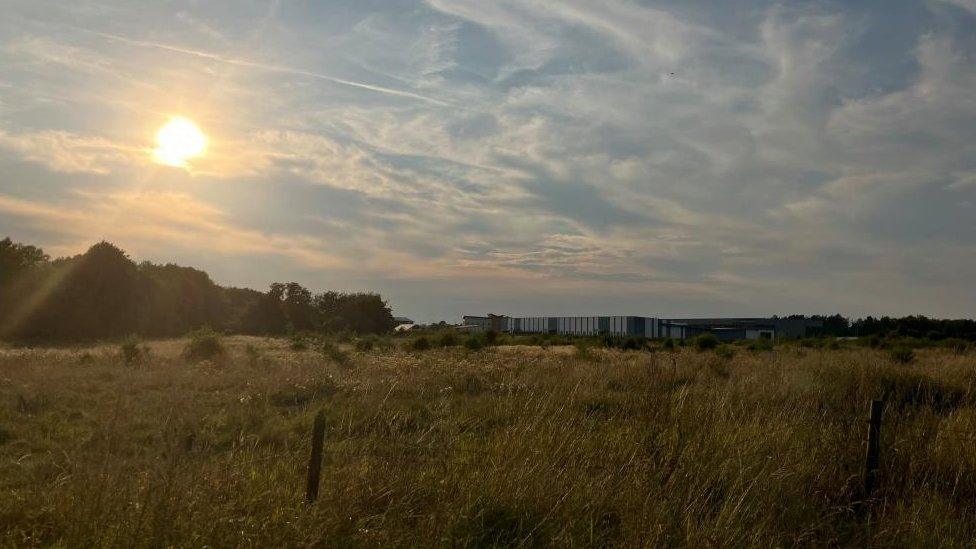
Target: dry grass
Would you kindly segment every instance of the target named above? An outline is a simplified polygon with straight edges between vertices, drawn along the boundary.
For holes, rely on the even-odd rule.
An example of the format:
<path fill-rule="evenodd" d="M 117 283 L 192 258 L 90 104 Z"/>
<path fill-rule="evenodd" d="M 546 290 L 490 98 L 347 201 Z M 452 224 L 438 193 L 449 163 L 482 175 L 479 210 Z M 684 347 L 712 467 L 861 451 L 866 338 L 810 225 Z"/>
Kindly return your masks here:
<path fill-rule="evenodd" d="M 472 352 L 457 348 L 415 353 L 387 350 L 351 351 L 340 362 L 315 350 L 292 351 L 286 341 L 236 337 L 225 340 L 226 352 L 219 361 L 192 363 L 181 357 L 185 341 L 152 342 L 143 360 L 127 366 L 117 347 L 71 350 L 0 350 L 0 545 L 198 546 L 293 546 L 540 545 L 544 546 L 663 545 L 972 545 L 976 540 L 976 356 L 937 350 L 920 350 L 913 365 L 896 364 L 888 354 L 865 349 L 815 350 L 781 347 L 772 352 L 737 351 L 730 359 L 686 349 L 678 354 L 508 347 Z M 857 511 L 868 400 L 887 396 L 880 490 L 868 511 Z M 319 500 L 315 505 L 302 504 L 310 426 L 318 409 L 327 411 L 327 449 Z"/>

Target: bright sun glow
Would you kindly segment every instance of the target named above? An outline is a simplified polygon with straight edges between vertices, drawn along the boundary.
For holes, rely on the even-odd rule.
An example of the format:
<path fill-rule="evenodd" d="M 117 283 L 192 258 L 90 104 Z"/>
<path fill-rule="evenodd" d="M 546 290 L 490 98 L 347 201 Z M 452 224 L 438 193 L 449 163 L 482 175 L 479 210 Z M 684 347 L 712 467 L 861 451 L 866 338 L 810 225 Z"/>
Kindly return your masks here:
<path fill-rule="evenodd" d="M 207 146 L 207 138 L 193 121 L 183 117 L 174 117 L 163 126 L 156 134 L 156 147 L 154 151 L 154 157 L 157 162 L 174 167 L 185 167 L 188 160 L 201 155 Z"/>

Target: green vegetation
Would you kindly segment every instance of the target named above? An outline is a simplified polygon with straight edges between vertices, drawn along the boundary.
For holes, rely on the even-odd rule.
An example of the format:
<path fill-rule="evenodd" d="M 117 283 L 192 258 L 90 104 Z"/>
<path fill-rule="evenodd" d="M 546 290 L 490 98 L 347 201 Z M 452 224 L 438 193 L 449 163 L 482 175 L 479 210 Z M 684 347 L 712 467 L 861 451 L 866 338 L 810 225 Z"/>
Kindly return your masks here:
<path fill-rule="evenodd" d="M 420 335 L 411 342 L 411 348 L 415 351 L 425 351 L 430 350 L 432 346 L 429 339 L 424 335 Z"/>
<path fill-rule="evenodd" d="M 719 344 L 719 341 L 715 335 L 710 333 L 705 333 L 697 336 L 693 339 L 695 347 L 698 351 L 702 351 L 711 350 L 717 348 Z"/>
<path fill-rule="evenodd" d="M 603 347 L 597 339 L 582 342 L 586 357 L 571 346 L 482 346 L 477 354 L 455 346 L 403 350 L 378 337 L 368 352 L 349 353 L 358 342 L 315 344 L 316 352 L 292 351 L 290 339 L 227 336 L 201 330 L 188 339 L 138 342 L 145 367 L 128 367 L 118 344 L 74 349 L 0 349 L 0 546 L 299 546 L 523 545 L 528 546 L 968 546 L 976 539 L 976 384 L 976 355 L 940 345 L 912 349 L 914 361 L 898 365 L 888 351 L 855 345 L 839 349 L 780 345 L 762 352 L 703 352 L 675 347 L 674 352 L 652 353 Z M 879 487 L 866 513 L 860 505 L 867 402 L 886 399 Z M 321 409 L 327 414 L 326 454 L 319 500 L 313 505 L 302 503 L 312 418 Z M 218 348 L 221 368 L 209 368 L 197 358 L 214 357 Z M 332 359 L 332 351 L 344 354 L 345 364 Z"/>
<path fill-rule="evenodd" d="M 223 332 L 278 335 L 307 332 L 329 333 L 352 332 L 362 334 L 387 332 L 393 328 L 392 312 L 379 295 L 368 293 L 311 292 L 295 282 L 272 284 L 266 293 L 245 289 L 219 287 L 204 271 L 170 264 L 135 263 L 122 250 L 107 242 L 97 243 L 82 255 L 51 260 L 40 248 L 14 243 L 9 238 L 0 240 L 0 341 L 61 343 L 120 339 L 134 333 L 144 337 L 181 335 L 208 325 Z"/>
<path fill-rule="evenodd" d="M 915 354 L 911 348 L 902 346 L 895 348 L 890 351 L 890 355 L 895 362 L 902 364 L 909 364 L 915 360 Z"/>
<path fill-rule="evenodd" d="M 220 335 L 209 328 L 202 328 L 190 334 L 189 339 L 184 349 L 183 355 L 186 359 L 194 361 L 205 360 L 214 360 L 221 357 L 225 352 Z"/>

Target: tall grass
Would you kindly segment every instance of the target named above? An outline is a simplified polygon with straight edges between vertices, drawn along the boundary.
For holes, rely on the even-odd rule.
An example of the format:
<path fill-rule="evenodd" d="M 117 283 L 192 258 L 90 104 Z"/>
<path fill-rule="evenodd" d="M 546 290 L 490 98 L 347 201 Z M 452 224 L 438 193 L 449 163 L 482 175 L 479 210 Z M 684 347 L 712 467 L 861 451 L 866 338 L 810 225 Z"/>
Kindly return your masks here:
<path fill-rule="evenodd" d="M 863 347 L 835 350 L 782 345 L 769 352 L 738 352 L 729 357 L 687 348 L 659 354 L 592 347 L 581 357 L 573 347 L 487 347 L 475 353 L 458 345 L 428 350 L 381 348 L 349 354 L 350 368 L 319 353 L 291 351 L 289 340 L 223 337 L 224 368 L 205 368 L 180 355 L 186 341 L 151 342 L 147 368 L 126 368 L 116 348 L 0 351 L 0 545 L 410 546 L 415 545 L 690 546 L 881 545 L 910 546 L 971 545 L 976 539 L 976 447 L 966 439 L 976 437 L 976 356 L 942 348 L 918 349 L 911 364 L 898 364 L 889 352 Z M 858 511 L 867 401 L 887 398 L 879 489 L 868 513 Z M 312 418 L 320 408 L 327 413 L 326 460 L 318 503 L 301 503 Z"/>

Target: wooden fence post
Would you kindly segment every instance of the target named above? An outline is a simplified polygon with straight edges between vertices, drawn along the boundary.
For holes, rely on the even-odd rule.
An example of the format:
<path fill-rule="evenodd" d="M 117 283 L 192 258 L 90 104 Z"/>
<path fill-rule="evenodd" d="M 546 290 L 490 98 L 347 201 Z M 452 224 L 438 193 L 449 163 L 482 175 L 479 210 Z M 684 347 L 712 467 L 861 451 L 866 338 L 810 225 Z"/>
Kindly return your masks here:
<path fill-rule="evenodd" d="M 884 404 L 883 400 L 872 400 L 870 407 L 870 413 L 868 437 L 868 444 L 865 464 L 864 477 L 864 500 L 867 501 L 871 498 L 877 482 L 877 474 L 880 450 L 880 434 Z"/>
<path fill-rule="evenodd" d="M 315 417 L 312 435 L 312 441 L 311 454 L 308 469 L 308 473 L 306 491 L 306 502 L 312 503 L 316 500 L 318 493 L 320 481 L 320 474 L 324 441 L 325 427 L 325 412 L 320 410 Z"/>

